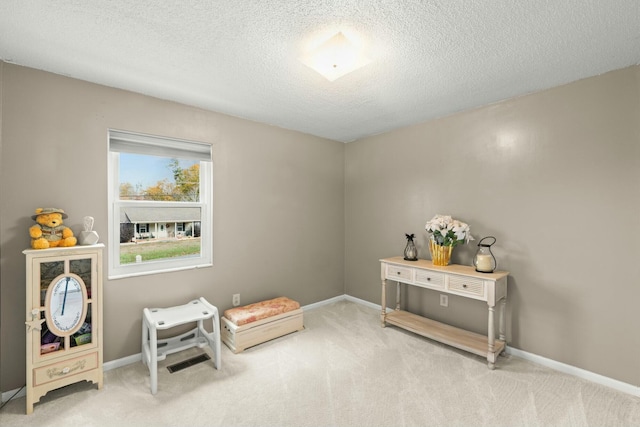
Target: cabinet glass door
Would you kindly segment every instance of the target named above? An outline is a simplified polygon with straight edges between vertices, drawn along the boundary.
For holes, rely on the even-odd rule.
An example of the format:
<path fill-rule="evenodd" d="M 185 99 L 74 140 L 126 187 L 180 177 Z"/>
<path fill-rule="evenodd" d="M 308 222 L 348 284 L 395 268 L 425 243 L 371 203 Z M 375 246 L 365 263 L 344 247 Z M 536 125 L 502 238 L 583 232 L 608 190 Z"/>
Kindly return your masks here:
<path fill-rule="evenodd" d="M 93 320 L 97 315 L 92 298 L 92 291 L 95 280 L 95 272 L 97 259 L 96 255 L 91 254 L 74 257 L 66 257 L 66 259 L 44 258 L 35 261 L 34 269 L 35 277 L 39 278 L 39 292 L 33 294 L 34 299 L 33 303 L 34 307 L 32 314 L 38 312 L 39 319 L 43 320 L 39 334 L 33 333 L 34 345 L 34 360 L 40 360 L 44 358 L 53 358 L 76 351 L 96 346 L 96 339 L 92 333 Z M 59 336 L 52 332 L 46 321 L 46 298 L 48 289 L 60 275 L 71 273 L 80 277 L 86 288 L 87 298 L 87 306 L 86 315 L 82 322 L 82 326 L 76 332 L 69 336 Z"/>

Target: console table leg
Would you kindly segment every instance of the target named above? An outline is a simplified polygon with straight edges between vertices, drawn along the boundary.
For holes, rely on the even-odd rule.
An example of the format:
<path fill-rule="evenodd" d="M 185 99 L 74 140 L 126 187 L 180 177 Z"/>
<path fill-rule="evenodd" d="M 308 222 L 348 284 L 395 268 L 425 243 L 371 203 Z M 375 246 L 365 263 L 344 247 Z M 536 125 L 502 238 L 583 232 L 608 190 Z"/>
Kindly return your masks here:
<path fill-rule="evenodd" d="M 488 354 L 487 356 L 489 369 L 494 369 L 495 367 L 494 363 L 495 359 L 495 323 L 494 319 L 495 307 L 493 306 L 489 306 L 488 317 Z"/>
<path fill-rule="evenodd" d="M 397 284 L 396 295 L 396 305 L 395 309 L 398 310 L 400 310 L 400 302 L 401 288 L 401 284 L 398 280 Z"/>
<path fill-rule="evenodd" d="M 386 279 L 382 279 L 382 285 L 381 306 L 381 325 L 384 329 L 385 325 L 386 309 Z"/>
<path fill-rule="evenodd" d="M 506 343 L 505 312 L 506 302 L 506 298 L 503 298 L 500 303 L 499 314 L 499 339 L 505 342 Z"/>

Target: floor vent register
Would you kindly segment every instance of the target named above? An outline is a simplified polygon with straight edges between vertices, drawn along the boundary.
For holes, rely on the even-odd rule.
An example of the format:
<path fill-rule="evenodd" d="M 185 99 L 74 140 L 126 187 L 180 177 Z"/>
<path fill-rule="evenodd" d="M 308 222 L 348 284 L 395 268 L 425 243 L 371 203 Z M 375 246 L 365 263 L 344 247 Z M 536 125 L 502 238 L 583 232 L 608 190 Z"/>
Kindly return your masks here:
<path fill-rule="evenodd" d="M 207 354 L 202 354 L 175 364 L 166 366 L 170 373 L 173 373 L 182 370 L 199 363 L 204 362 L 210 359 L 210 356 Z"/>

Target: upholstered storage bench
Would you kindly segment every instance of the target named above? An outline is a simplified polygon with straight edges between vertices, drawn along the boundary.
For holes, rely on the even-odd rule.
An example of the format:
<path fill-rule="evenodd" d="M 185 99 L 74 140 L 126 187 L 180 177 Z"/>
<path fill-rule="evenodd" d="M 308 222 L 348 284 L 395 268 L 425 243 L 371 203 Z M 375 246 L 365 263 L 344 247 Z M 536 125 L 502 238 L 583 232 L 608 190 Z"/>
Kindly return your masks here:
<path fill-rule="evenodd" d="M 238 353 L 248 348 L 296 331 L 304 330 L 303 319 L 303 312 L 298 302 L 285 297 L 280 297 L 273 299 L 226 310 L 221 318 L 221 339 L 234 353 Z"/>

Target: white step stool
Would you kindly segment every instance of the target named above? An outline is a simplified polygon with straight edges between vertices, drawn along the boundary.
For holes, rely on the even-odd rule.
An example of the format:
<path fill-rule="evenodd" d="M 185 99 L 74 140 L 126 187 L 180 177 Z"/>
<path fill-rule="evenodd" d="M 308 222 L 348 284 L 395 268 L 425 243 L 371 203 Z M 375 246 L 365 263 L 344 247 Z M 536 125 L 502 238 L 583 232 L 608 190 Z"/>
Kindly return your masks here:
<path fill-rule="evenodd" d="M 165 359 L 167 355 L 196 346 L 200 348 L 209 345 L 214 354 L 216 370 L 221 368 L 220 327 L 220 322 L 217 308 L 209 303 L 202 296 L 198 300 L 194 300 L 184 305 L 166 308 L 143 309 L 142 335 L 142 362 L 149 367 L 151 394 L 157 394 L 157 362 Z M 179 336 L 161 340 L 157 340 L 157 330 L 163 330 L 191 322 L 197 322 L 197 327 Z M 212 318 L 213 332 L 209 333 L 203 328 L 203 321 Z"/>

